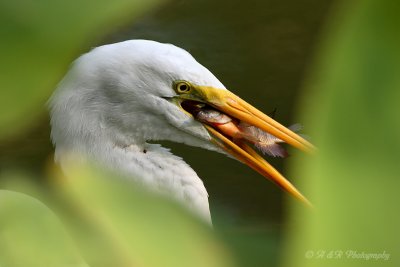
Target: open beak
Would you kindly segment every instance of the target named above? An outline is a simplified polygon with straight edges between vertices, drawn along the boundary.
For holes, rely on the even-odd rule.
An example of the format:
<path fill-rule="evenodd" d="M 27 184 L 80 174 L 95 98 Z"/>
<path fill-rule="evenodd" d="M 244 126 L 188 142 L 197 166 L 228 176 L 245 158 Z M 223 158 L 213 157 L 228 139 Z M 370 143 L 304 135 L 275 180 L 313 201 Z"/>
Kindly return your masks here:
<path fill-rule="evenodd" d="M 311 153 L 315 151 L 315 147 L 309 142 L 294 132 L 274 120 L 240 98 L 228 90 L 223 90 L 211 87 L 193 85 L 189 93 L 180 95 L 180 98 L 207 104 L 213 108 L 239 121 L 258 128 L 301 150 Z M 311 206 L 311 203 L 282 175 L 251 147 L 248 143 L 241 139 L 232 138 L 211 125 L 203 124 L 213 137 L 213 142 L 231 155 L 247 165 L 265 177 L 270 179 L 283 189 L 306 204 Z"/>

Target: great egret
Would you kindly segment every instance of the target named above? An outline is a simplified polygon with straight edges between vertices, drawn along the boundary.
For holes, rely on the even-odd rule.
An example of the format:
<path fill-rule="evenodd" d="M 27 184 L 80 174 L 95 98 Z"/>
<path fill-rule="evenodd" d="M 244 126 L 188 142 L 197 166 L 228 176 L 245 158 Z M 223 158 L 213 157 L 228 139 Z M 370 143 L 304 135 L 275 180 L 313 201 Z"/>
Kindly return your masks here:
<path fill-rule="evenodd" d="M 205 220 L 211 222 L 207 192 L 202 181 L 192 169 L 181 159 L 159 145 L 146 143 L 150 140 L 169 140 L 220 152 L 232 156 L 270 179 L 300 200 L 309 203 L 296 188 L 251 148 L 251 138 L 247 138 L 240 124 L 253 128 L 253 133 L 246 134 L 256 136 L 254 130 L 260 133 L 268 132 L 276 141 L 285 142 L 304 151 L 311 151 L 315 148 L 300 136 L 267 116 L 226 89 L 222 83 L 207 69 L 200 64 L 186 51 L 173 45 L 144 40 L 132 40 L 98 47 L 77 59 L 70 70 L 61 82 L 50 100 L 52 139 L 55 146 L 55 160 L 61 164 L 64 171 L 68 173 L 68 163 L 79 155 L 82 160 L 88 158 L 124 174 L 154 190 L 170 195 L 183 203 Z M 222 116 L 219 121 L 212 121 L 214 116 Z M 227 124 L 231 129 L 223 129 Z"/>

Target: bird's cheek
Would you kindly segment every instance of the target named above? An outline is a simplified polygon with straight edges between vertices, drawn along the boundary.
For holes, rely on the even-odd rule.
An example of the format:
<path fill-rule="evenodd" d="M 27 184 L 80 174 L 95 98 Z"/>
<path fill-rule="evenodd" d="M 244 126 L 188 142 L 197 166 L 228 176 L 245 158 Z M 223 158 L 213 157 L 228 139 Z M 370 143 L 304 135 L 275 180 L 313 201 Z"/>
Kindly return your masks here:
<path fill-rule="evenodd" d="M 206 129 L 202 126 L 202 124 L 193 119 L 194 118 L 190 116 L 185 113 L 177 107 L 176 110 L 170 110 L 170 112 L 166 112 L 164 115 L 169 124 L 181 130 L 182 131 L 197 137 L 204 140 L 209 140 L 210 138 L 209 134 Z"/>

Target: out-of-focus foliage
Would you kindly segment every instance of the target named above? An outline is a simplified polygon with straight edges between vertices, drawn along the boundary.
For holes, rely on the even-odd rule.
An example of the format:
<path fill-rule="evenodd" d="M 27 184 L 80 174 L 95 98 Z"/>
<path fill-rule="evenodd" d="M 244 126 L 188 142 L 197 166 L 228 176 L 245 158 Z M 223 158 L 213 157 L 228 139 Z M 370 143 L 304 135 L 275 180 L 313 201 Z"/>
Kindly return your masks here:
<path fill-rule="evenodd" d="M 0 189 L 0 266 L 86 266 L 75 249 L 73 248 L 71 239 L 68 236 L 59 220 L 49 209 L 36 199 L 20 193 Z"/>
<path fill-rule="evenodd" d="M 16 0 L 14 1 L 0 1 L 0 56 L 1 60 L 0 65 L 0 137 L 12 134 L 24 126 L 35 123 L 37 116 L 50 94 L 72 60 L 78 55 L 81 48 L 91 40 L 109 30 L 111 25 L 115 26 L 125 20 L 136 16 L 156 3 L 161 1 L 157 0 L 138 1 L 126 0 L 107 1 L 103 0 L 84 0 L 80 1 L 46 0 L 32 1 Z"/>
<path fill-rule="evenodd" d="M 71 173 L 72 179 L 67 179 L 56 172 L 49 175 L 58 181 L 50 195 L 26 182 L 21 182 L 21 177 L 14 174 L 7 174 L 14 179 L 3 182 L 2 187 L 17 188 L 21 191 L 28 192 L 45 201 L 54 209 L 63 223 L 44 205 L 37 200 L 22 194 L 4 190 L 0 191 L 0 215 L 2 219 L 0 226 L 0 266 L 87 266 L 145 266 L 169 266 L 173 267 L 200 266 L 234 266 L 227 252 L 213 235 L 210 228 L 190 216 L 176 204 L 162 197 L 156 197 L 134 186 L 131 182 L 101 169 L 76 167 Z"/>
<path fill-rule="evenodd" d="M 290 244 L 284 258 L 288 266 L 400 266 L 400 261 L 398 256 L 400 245 L 399 233 L 400 215 L 398 211 L 400 181 L 399 166 L 400 160 L 400 47 L 400 1 L 357 1 L 350 5 L 345 1 L 333 18 L 330 27 L 326 32 L 323 47 L 314 72 L 308 83 L 310 89 L 303 102 L 302 110 L 313 129 L 312 135 L 319 148 L 318 155 L 314 158 L 306 160 L 298 160 L 294 172 L 305 179 L 303 183 L 310 197 L 315 202 L 315 211 L 305 214 L 297 209 L 292 212 L 291 218 L 302 218 L 303 222 L 291 227 Z M 376 259 L 372 257 L 385 257 Z"/>

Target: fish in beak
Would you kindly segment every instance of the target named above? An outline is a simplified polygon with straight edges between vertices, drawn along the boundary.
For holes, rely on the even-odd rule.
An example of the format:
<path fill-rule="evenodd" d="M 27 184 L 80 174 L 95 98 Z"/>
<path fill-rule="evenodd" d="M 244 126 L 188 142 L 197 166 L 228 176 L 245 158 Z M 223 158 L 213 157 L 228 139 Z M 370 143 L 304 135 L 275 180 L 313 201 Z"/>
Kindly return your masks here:
<path fill-rule="evenodd" d="M 316 150 L 312 144 L 296 133 L 292 130 L 282 125 L 263 113 L 228 90 L 205 86 L 200 86 L 192 84 L 186 81 L 178 81 L 174 83 L 174 88 L 178 96 L 181 108 L 203 124 L 212 136 L 212 141 L 226 152 L 272 181 L 299 200 L 311 207 L 311 204 L 289 181 L 252 148 L 252 145 L 269 155 L 278 156 L 285 156 L 285 150 L 278 145 L 278 143 L 285 142 L 303 151 L 311 153 Z"/>

